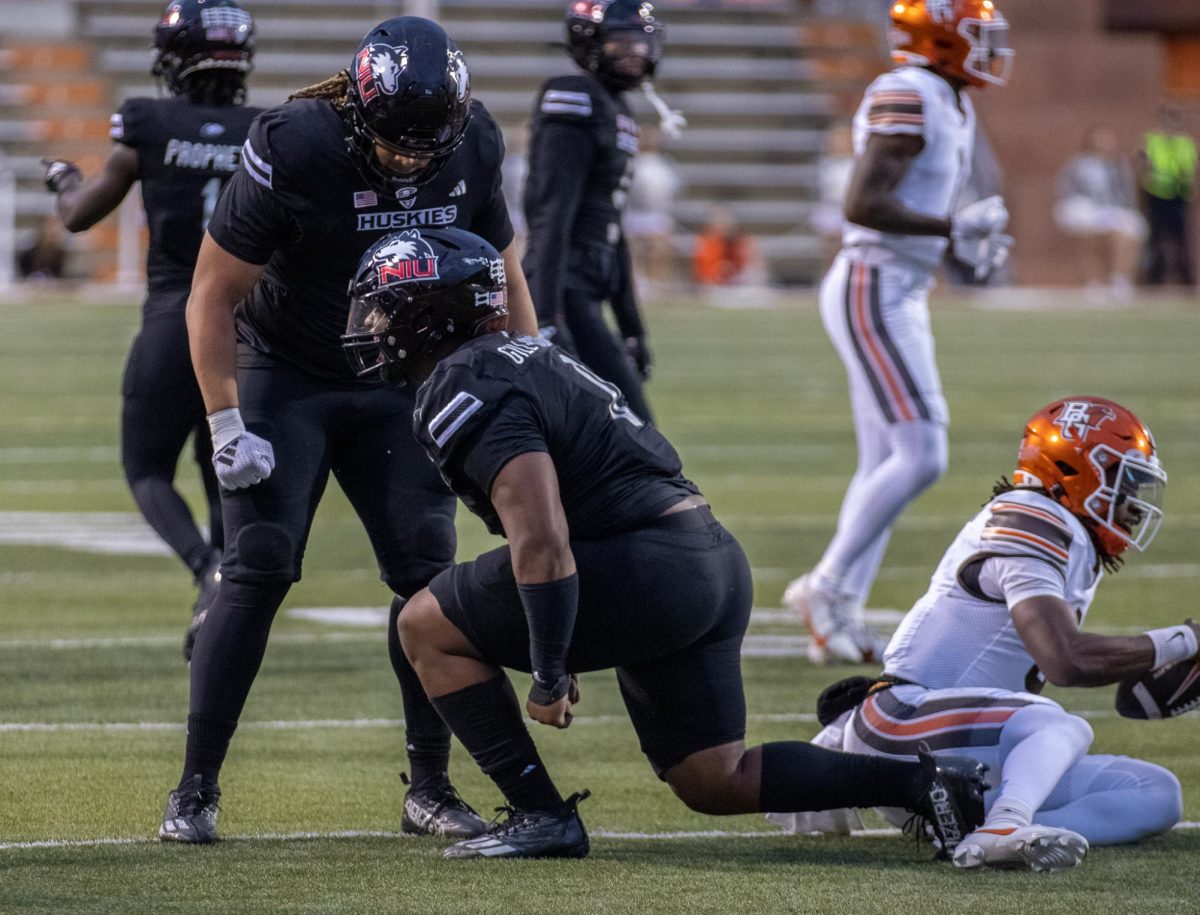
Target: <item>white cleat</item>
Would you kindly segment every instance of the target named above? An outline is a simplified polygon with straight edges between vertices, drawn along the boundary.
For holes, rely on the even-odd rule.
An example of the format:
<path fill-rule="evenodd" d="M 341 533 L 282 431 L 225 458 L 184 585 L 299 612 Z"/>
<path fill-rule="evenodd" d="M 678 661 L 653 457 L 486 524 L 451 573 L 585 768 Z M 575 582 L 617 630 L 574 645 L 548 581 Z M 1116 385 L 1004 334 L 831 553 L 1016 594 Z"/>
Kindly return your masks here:
<path fill-rule="evenodd" d="M 967 835 L 958 846 L 953 855 L 954 866 L 962 868 L 990 867 L 1024 869 L 1042 873 L 1050 873 L 1070 869 L 1080 864 L 1088 852 L 1089 844 L 1084 837 L 1070 830 L 1046 826 L 1031 825 L 1025 827 L 1002 830 L 979 829 Z"/>
<path fill-rule="evenodd" d="M 806 650 L 810 662 L 819 666 L 844 663 L 860 664 L 877 662 L 881 659 L 883 646 L 878 638 L 863 624 L 850 619 L 854 615 L 845 598 L 814 588 L 811 572 L 792 581 L 784 591 L 783 605 L 799 617 L 810 633 L 810 640 Z"/>

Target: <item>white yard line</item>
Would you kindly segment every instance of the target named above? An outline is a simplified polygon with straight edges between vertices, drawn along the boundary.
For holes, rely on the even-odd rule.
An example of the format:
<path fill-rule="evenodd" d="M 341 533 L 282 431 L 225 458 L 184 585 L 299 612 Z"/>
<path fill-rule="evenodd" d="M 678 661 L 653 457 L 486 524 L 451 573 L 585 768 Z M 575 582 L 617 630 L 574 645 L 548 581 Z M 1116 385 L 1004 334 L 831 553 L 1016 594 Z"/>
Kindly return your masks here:
<path fill-rule="evenodd" d="M 718 839 L 765 839 L 786 837 L 792 835 L 782 830 L 744 832 L 723 830 L 678 831 L 649 833 L 600 829 L 589 829 L 591 837 L 616 840 L 665 841 Z M 313 831 L 285 833 L 270 833 L 221 836 L 222 842 L 241 842 L 250 841 L 281 842 L 373 838 L 396 839 L 411 839 L 415 837 L 399 832 L 372 830 L 340 830 L 323 832 Z M 0 843 L 0 851 L 58 848 L 78 848 L 156 844 L 159 840 L 153 837 L 103 837 L 83 840 L 43 840 Z M 893 837 L 902 834 L 897 828 L 855 830 L 852 835 L 859 838 Z M 1192 830 L 1200 828 L 1200 822 L 1186 821 L 1175 825 L 1174 830 Z"/>
<path fill-rule="evenodd" d="M 85 732 L 106 733 L 129 732 L 170 732 L 184 730 L 184 722 L 144 722 L 0 722 L 0 733 L 72 733 Z M 239 730 L 305 731 L 310 730 L 366 730 L 404 727 L 404 719 L 355 718 L 351 719 L 306 719 L 253 721 L 240 723 Z M 747 716 L 748 723 L 817 723 L 816 714 L 808 712 L 751 714 Z M 628 718 L 623 714 L 580 716 L 573 719 L 574 726 L 600 726 L 627 722 Z M 1120 717 L 1115 709 L 1080 710 L 1073 713 L 1089 720 L 1112 720 Z M 1200 720 L 1200 716 L 1189 716 L 1189 720 Z"/>

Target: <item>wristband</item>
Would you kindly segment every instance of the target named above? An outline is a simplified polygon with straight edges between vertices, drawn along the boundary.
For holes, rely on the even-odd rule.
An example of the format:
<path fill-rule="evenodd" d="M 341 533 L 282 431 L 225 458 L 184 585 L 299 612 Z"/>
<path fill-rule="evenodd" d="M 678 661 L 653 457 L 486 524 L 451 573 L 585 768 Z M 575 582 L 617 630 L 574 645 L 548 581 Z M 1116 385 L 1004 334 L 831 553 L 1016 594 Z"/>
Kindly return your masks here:
<path fill-rule="evenodd" d="M 555 680 L 547 682 L 540 677 L 537 671 L 533 673 L 533 685 L 530 690 L 528 696 L 529 701 L 535 705 L 546 706 L 553 705 L 569 693 L 571 684 L 571 675 L 563 674 Z"/>
<path fill-rule="evenodd" d="M 518 589 L 530 632 L 530 651 L 531 669 L 536 682 L 549 688 L 566 675 L 566 660 L 578 608 L 579 586 L 577 573 L 560 580 L 535 584 L 519 584 Z"/>
<path fill-rule="evenodd" d="M 211 413 L 207 417 L 212 439 L 212 444 L 214 453 L 221 451 L 226 445 L 235 440 L 245 432 L 245 426 L 238 408 L 233 407 Z"/>
<path fill-rule="evenodd" d="M 1155 658 L 1151 669 L 1156 670 L 1164 666 L 1193 657 L 1200 650 L 1194 630 L 1185 624 L 1146 631 L 1143 634 L 1150 638 L 1155 647 Z"/>

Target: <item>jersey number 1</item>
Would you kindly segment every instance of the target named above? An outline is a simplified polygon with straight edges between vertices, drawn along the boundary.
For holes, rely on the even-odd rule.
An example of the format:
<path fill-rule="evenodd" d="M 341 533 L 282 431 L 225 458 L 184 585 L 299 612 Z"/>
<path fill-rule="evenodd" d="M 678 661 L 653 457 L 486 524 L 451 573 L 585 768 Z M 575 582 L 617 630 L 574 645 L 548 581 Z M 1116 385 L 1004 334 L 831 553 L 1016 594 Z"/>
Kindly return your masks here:
<path fill-rule="evenodd" d="M 215 177 L 205 183 L 201 193 L 203 204 L 203 211 L 201 228 L 202 232 L 206 231 L 207 227 L 215 209 L 222 185 L 221 179 Z"/>
<path fill-rule="evenodd" d="M 564 353 L 560 352 L 556 354 L 560 360 L 569 365 L 587 381 L 602 391 L 610 399 L 609 412 L 613 418 L 629 422 L 637 428 L 643 427 L 644 423 L 628 406 L 620 403 L 622 395 L 618 387 L 602 379 L 583 364 L 573 359 Z"/>

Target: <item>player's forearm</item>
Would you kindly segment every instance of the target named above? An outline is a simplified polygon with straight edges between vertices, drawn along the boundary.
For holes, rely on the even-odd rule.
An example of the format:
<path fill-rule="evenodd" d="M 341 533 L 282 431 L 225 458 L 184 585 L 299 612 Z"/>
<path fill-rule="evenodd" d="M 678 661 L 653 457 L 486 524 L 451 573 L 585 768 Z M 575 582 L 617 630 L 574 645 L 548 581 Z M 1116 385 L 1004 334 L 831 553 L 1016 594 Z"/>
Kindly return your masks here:
<path fill-rule="evenodd" d="M 538 327 L 537 316 L 528 284 L 521 265 L 515 242 L 504 249 L 502 254 L 505 264 L 509 313 L 507 328 L 512 333 L 536 336 Z"/>
<path fill-rule="evenodd" d="M 907 207 L 895 195 L 880 195 L 855 200 L 847 199 L 844 215 L 848 221 L 866 228 L 890 234 L 949 237 L 952 228 L 950 219 L 917 212 Z"/>
<path fill-rule="evenodd" d="M 236 335 L 233 305 L 214 297 L 203 289 L 194 290 L 188 301 L 186 313 L 190 350 L 193 367 L 204 402 L 207 414 L 238 406 L 236 370 Z"/>
<path fill-rule="evenodd" d="M 124 198 L 127 189 L 114 187 L 100 179 L 92 179 L 64 187 L 56 196 L 56 211 L 68 231 L 75 233 L 87 230 L 116 209 Z"/>

